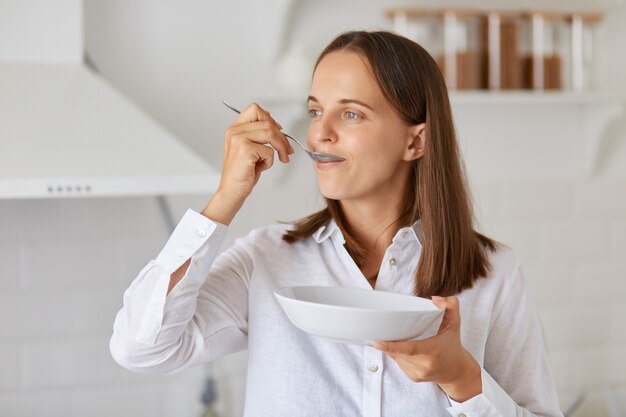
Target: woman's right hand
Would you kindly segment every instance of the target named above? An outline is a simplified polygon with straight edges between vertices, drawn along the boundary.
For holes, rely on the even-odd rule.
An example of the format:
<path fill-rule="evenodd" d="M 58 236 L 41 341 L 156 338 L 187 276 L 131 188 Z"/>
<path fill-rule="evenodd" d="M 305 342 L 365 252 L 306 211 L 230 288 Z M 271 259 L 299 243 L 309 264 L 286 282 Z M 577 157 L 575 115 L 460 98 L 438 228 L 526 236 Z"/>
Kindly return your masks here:
<path fill-rule="evenodd" d="M 224 224 L 229 224 L 257 183 L 262 172 L 270 168 L 274 162 L 274 151 L 278 152 L 279 160 L 284 163 L 289 162 L 289 155 L 294 152 L 286 137 L 281 131 L 282 127 L 273 119 L 269 113 L 258 105 L 254 103 L 244 109 L 226 131 L 225 136 L 225 149 L 220 183 L 217 191 L 203 212 L 205 216 Z"/>

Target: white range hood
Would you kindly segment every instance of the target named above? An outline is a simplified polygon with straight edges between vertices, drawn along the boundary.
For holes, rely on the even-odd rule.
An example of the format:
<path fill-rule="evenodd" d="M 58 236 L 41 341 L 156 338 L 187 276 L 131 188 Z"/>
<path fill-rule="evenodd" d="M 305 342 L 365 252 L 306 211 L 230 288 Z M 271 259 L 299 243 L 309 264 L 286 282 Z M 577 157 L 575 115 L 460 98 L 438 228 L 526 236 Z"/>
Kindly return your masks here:
<path fill-rule="evenodd" d="M 82 64 L 82 5 L 80 0 L 0 0 L 0 199 L 30 198 L 182 194 L 209 193 L 216 189 L 219 177 L 216 171 L 109 84 Z"/>

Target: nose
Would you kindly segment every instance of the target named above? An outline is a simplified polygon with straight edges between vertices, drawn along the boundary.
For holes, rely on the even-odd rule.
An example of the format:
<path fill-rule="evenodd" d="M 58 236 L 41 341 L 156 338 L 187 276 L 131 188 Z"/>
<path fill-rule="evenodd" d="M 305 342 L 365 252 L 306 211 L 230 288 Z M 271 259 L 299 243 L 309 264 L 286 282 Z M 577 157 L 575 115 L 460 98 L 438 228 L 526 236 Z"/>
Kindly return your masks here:
<path fill-rule="evenodd" d="M 329 119 L 323 116 L 318 119 L 311 120 L 309 127 L 307 138 L 307 146 L 311 149 L 316 149 L 321 144 L 337 141 L 337 134 Z"/>

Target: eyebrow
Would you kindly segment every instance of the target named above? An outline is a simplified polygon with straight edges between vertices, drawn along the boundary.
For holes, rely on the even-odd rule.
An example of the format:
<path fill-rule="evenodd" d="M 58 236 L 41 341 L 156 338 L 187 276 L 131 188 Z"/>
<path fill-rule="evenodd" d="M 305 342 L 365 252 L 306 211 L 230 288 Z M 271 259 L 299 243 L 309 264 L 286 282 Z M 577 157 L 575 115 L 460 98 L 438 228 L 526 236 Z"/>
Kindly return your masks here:
<path fill-rule="evenodd" d="M 369 105 L 361 101 L 354 99 L 349 99 L 345 98 L 347 99 L 342 99 L 338 101 L 338 103 L 345 104 L 349 104 L 351 103 L 359 105 L 374 111 L 374 109 Z M 316 97 L 312 96 L 308 96 L 307 101 L 307 103 L 311 101 L 318 103 L 319 103 L 319 101 Z"/>

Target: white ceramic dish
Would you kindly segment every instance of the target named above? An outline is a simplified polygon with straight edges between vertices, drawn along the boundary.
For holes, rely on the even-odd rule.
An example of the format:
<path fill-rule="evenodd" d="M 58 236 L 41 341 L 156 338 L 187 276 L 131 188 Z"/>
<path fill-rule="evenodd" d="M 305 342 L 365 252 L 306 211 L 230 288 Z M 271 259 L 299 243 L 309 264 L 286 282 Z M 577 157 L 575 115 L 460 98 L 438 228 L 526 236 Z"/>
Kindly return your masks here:
<path fill-rule="evenodd" d="M 440 323 L 444 311 L 436 307 L 431 300 L 401 294 L 357 288 L 318 286 L 281 287 L 273 292 L 286 315 L 295 326 L 308 333 L 335 341 L 363 345 L 370 345 L 375 341 L 407 340 L 416 338 L 435 322 Z"/>

